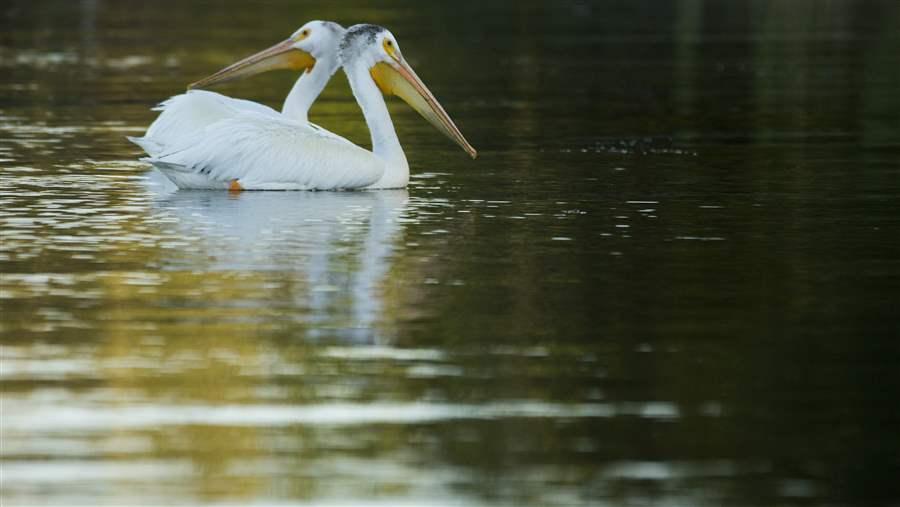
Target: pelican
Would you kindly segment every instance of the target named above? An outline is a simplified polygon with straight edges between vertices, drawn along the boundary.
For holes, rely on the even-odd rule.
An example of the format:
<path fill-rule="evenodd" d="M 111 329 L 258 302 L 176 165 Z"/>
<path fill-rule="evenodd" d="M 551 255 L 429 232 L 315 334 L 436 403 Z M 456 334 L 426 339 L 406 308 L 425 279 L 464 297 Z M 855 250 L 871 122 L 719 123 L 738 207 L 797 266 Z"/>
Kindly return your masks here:
<path fill-rule="evenodd" d="M 393 34 L 383 27 L 363 23 L 347 29 L 340 42 L 339 59 L 371 133 L 372 151 L 366 150 L 337 135 L 311 124 L 247 108 L 178 139 L 145 160 L 175 178 L 203 178 L 217 183 L 218 187 L 236 190 L 328 190 L 405 188 L 409 180 L 409 166 L 389 114 L 383 95 L 395 95 L 401 98 L 436 128 L 455 142 L 474 159 L 478 154 L 464 137 L 434 96 L 406 61 Z M 255 71 L 246 67 L 225 69 L 213 77 L 220 81 L 249 74 Z"/>
<path fill-rule="evenodd" d="M 191 136 L 202 136 L 203 129 L 222 120 L 238 117 L 245 112 L 284 118 L 308 124 L 307 116 L 310 108 L 339 67 L 338 48 L 345 31 L 344 27 L 334 22 L 316 20 L 307 23 L 297 30 L 287 39 L 267 49 L 250 56 L 188 86 L 188 92 L 170 98 L 154 109 L 162 112 L 148 129 L 144 137 L 128 137 L 151 157 L 162 155 L 181 140 Z M 228 97 L 217 93 L 198 89 L 264 72 L 279 69 L 290 69 L 302 72 L 284 101 L 281 113 L 256 102 Z M 161 167 L 163 173 L 180 188 L 222 188 L 222 183 L 203 176 Z"/>

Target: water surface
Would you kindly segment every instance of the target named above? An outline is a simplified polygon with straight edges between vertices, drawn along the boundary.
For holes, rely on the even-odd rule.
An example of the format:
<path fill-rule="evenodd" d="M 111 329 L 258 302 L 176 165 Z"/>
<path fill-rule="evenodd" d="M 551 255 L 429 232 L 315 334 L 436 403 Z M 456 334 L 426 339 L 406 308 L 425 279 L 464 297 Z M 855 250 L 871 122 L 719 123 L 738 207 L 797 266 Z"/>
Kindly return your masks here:
<path fill-rule="evenodd" d="M 456 506 L 635 505 L 892 505 L 900 500 L 898 289 L 900 285 L 900 4 L 892 1 L 457 2 L 424 6 L 417 2 L 243 2 L 11 1 L 0 6 L 0 300 L 3 505 L 452 505 Z M 155 116 L 148 108 L 206 74 L 273 43 L 312 18 L 385 24 L 481 156 L 474 162 L 399 102 L 389 104 L 413 171 L 408 190 L 383 192 L 254 193 L 172 192 L 123 136 L 140 134 Z M 340 74 L 312 110 L 311 119 L 365 146 L 369 135 Z M 276 73 L 220 89 L 278 107 L 294 76 Z"/>

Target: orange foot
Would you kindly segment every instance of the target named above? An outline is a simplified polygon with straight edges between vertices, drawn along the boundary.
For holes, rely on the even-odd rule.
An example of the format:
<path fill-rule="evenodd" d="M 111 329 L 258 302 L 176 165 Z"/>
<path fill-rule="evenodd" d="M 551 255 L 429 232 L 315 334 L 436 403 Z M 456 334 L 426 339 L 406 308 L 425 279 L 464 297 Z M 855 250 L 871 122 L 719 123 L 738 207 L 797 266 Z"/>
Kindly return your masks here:
<path fill-rule="evenodd" d="M 240 192 L 244 190 L 237 179 L 233 179 L 235 180 L 232 180 L 229 186 L 229 191 L 232 192 Z"/>

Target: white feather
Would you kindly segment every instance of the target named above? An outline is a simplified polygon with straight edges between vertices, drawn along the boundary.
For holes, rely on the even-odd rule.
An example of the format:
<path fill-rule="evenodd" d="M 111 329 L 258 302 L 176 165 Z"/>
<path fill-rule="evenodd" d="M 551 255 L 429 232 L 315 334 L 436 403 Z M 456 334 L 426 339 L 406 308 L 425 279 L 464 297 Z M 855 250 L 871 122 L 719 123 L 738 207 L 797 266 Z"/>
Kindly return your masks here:
<path fill-rule="evenodd" d="M 150 157 L 148 161 L 168 175 L 181 175 L 176 183 L 181 188 L 198 188 L 190 182 L 204 181 L 199 188 L 222 188 L 236 179 L 244 190 L 289 189 L 327 190 L 361 188 L 376 182 L 385 171 L 385 163 L 372 153 L 344 139 L 316 126 L 293 121 L 277 115 L 262 114 L 255 112 L 242 112 L 232 117 L 218 121 L 165 147 L 166 151 Z M 205 183 L 204 178 L 216 183 Z"/>
<path fill-rule="evenodd" d="M 264 105 L 247 100 L 232 98 L 213 92 L 202 90 L 193 90 L 174 96 L 163 102 L 152 110 L 161 112 L 158 118 L 151 124 L 143 138 L 128 138 L 141 147 L 150 156 L 158 155 L 176 142 L 199 131 L 212 124 L 225 119 L 232 118 L 243 112 L 251 112 L 278 117 L 280 113 Z"/>

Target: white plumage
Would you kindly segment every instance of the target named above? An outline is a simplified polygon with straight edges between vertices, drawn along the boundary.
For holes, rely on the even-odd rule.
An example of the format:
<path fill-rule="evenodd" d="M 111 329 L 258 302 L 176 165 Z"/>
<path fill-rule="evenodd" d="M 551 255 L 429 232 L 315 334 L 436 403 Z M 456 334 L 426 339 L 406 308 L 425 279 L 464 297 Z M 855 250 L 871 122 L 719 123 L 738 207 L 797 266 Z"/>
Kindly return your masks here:
<path fill-rule="evenodd" d="M 136 138 L 135 141 L 149 141 L 151 150 L 173 145 L 184 137 L 195 133 L 219 121 L 235 117 L 244 112 L 251 112 L 277 118 L 281 114 L 269 107 L 252 101 L 228 97 L 214 92 L 202 90 L 191 90 L 186 93 L 171 97 L 152 110 L 161 112 L 160 116 L 149 127 L 144 138 Z M 147 151 L 151 156 L 159 154 Z"/>
<path fill-rule="evenodd" d="M 166 152 L 150 157 L 148 161 L 158 167 L 181 188 L 199 176 L 213 182 L 212 188 L 224 188 L 237 179 L 241 188 L 257 190 L 314 190 L 360 188 L 374 183 L 385 170 L 384 163 L 367 151 L 342 138 L 317 127 L 276 116 L 252 112 L 240 112 L 232 117 L 220 120 L 168 146 Z"/>

